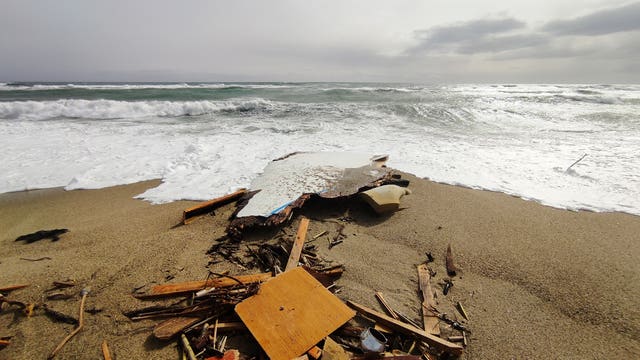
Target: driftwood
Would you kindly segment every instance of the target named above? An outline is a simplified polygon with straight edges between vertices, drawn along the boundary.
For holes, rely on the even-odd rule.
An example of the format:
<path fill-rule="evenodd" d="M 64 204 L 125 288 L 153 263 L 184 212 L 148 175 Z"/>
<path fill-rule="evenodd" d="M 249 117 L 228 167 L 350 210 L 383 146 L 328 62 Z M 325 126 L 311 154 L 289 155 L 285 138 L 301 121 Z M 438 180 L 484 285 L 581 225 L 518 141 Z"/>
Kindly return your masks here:
<path fill-rule="evenodd" d="M 361 314 L 379 323 L 384 326 L 409 336 L 411 336 L 425 342 L 438 350 L 451 353 L 455 355 L 461 355 L 464 349 L 459 345 L 445 340 L 397 320 L 359 304 L 349 301 L 346 304 Z"/>
<path fill-rule="evenodd" d="M 68 341 L 81 331 L 84 325 L 84 307 L 86 298 L 88 294 L 88 290 L 83 289 L 79 312 L 79 320 L 78 325 L 68 336 L 63 339 L 60 343 L 52 352 L 48 357 L 47 360 L 53 359 L 56 355 L 64 346 Z"/>
<path fill-rule="evenodd" d="M 175 317 L 160 323 L 154 327 L 153 334 L 155 337 L 161 340 L 168 340 L 172 338 L 188 327 L 194 324 L 201 319 L 197 317 Z"/>
<path fill-rule="evenodd" d="M 0 287 L 0 293 L 7 293 L 16 290 L 24 288 L 30 286 L 30 284 L 19 284 L 15 285 L 11 285 L 9 286 Z"/>
<path fill-rule="evenodd" d="M 454 264 L 453 259 L 451 247 L 450 243 L 447 248 L 445 260 L 446 269 L 449 276 L 455 276 L 458 269 L 457 268 Z"/>
<path fill-rule="evenodd" d="M 3 348 L 10 345 L 10 340 L 6 340 L 0 339 L 0 348 Z"/>
<path fill-rule="evenodd" d="M 375 291 L 375 296 L 380 303 L 388 314 L 392 317 L 397 320 L 400 320 L 400 317 L 396 313 L 390 306 L 386 301 L 381 292 L 377 291 L 376 293 Z"/>
<path fill-rule="evenodd" d="M 183 213 L 183 217 L 182 221 L 185 225 L 193 221 L 197 217 L 209 213 L 215 209 L 222 206 L 230 203 L 242 197 L 247 193 L 247 189 L 241 189 L 233 193 L 208 201 L 202 203 L 187 209 Z"/>

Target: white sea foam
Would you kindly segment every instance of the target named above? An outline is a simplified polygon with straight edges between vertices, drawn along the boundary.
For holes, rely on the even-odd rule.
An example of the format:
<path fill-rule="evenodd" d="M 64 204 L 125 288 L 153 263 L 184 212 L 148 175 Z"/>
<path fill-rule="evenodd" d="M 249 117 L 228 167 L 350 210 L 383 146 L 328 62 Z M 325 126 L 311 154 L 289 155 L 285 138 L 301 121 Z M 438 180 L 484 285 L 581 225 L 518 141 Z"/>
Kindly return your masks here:
<path fill-rule="evenodd" d="M 437 101 L 399 103 L 355 103 L 337 102 L 319 103 L 281 102 L 263 99 L 237 99 L 221 101 L 148 101 L 76 100 L 0 102 L 0 138 L 3 148 L 0 164 L 0 192 L 64 185 L 68 189 L 97 188 L 161 177 L 164 183 L 138 196 L 155 203 L 184 199 L 209 199 L 249 185 L 270 160 L 294 151 L 348 151 L 364 153 L 386 153 L 390 155 L 389 165 L 436 181 L 504 192 L 561 208 L 627 212 L 640 215 L 640 104 L 634 102 L 640 92 L 640 87 L 615 88 L 556 85 L 519 86 L 514 87 L 490 86 L 442 87 Z M 614 96 L 624 101 L 608 103 L 572 100 L 555 96 L 568 93 L 585 96 Z M 587 157 L 567 172 L 567 167 L 586 152 Z"/>
<path fill-rule="evenodd" d="M 293 87 L 294 85 L 264 84 L 226 83 L 181 83 L 159 84 L 146 83 L 138 84 L 75 84 L 71 83 L 67 84 L 16 84 L 0 83 L 0 91 L 13 91 L 17 90 L 28 91 L 56 90 L 75 89 L 98 90 L 129 90 L 152 89 L 162 89 L 166 90 L 179 89 L 218 89 L 235 88 L 258 89 L 284 89 Z"/>
<path fill-rule="evenodd" d="M 64 99 L 54 101 L 22 101 L 0 102 L 0 119 L 19 120 L 46 120 L 60 118 L 95 119 L 115 119 L 161 117 L 195 116 L 224 111 L 249 111 L 253 109 L 266 108 L 273 104 L 265 99 L 245 99 L 241 100 L 216 102 L 212 101 L 131 101 L 99 100 Z"/>

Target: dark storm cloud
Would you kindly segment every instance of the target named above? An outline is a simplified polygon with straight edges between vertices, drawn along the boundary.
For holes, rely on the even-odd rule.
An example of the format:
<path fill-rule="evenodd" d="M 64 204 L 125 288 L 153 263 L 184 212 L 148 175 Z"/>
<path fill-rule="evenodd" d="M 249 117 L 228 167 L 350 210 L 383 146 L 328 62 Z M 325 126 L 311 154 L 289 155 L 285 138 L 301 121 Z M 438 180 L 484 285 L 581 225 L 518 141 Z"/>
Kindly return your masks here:
<path fill-rule="evenodd" d="M 587 15 L 568 20 L 562 20 L 552 21 L 543 26 L 542 30 L 551 33 L 559 35 L 584 35 L 589 36 L 610 34 L 620 32 L 640 30 L 640 2 L 612 9 L 608 9 L 600 11 Z"/>
<path fill-rule="evenodd" d="M 524 27 L 526 23 L 510 18 L 505 18 L 501 19 L 482 19 L 456 24 L 449 26 L 441 26 L 426 30 L 419 30 L 415 32 L 416 37 L 420 40 L 419 44 L 407 52 L 414 53 L 428 52 L 437 49 L 447 48 L 451 46 L 457 47 L 460 46 L 464 47 L 472 45 L 473 42 L 484 39 L 493 35 L 507 32 Z"/>

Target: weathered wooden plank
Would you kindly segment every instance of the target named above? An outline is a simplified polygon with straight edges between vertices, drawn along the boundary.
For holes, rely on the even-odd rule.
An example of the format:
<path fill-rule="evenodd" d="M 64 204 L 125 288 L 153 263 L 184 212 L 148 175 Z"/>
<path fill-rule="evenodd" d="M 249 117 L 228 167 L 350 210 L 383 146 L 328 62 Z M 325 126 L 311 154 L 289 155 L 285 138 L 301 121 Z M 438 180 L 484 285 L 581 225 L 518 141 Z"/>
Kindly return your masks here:
<path fill-rule="evenodd" d="M 302 217 L 297 233 L 287 264 L 285 268 L 285 272 L 294 268 L 297 267 L 299 260 L 304 244 L 305 239 L 309 224 L 309 219 L 305 217 Z"/>
<path fill-rule="evenodd" d="M 153 334 L 155 337 L 161 340 L 167 340 L 172 338 L 178 334 L 184 329 L 196 323 L 201 319 L 197 317 L 175 317 L 164 321 L 158 324 L 154 327 Z"/>
<path fill-rule="evenodd" d="M 248 192 L 246 189 L 241 189 L 233 193 L 228 194 L 218 198 L 204 202 L 187 209 L 183 210 L 183 224 L 187 224 L 192 221 L 198 216 L 208 213 L 219 207 L 227 204 L 238 199 Z"/>
<path fill-rule="evenodd" d="M 349 301 L 346 304 L 363 315 L 392 329 L 410 336 L 413 336 L 442 351 L 449 352 L 456 355 L 460 355 L 463 351 L 463 347 L 435 336 L 383 314 L 359 304 Z"/>
<path fill-rule="evenodd" d="M 246 299 L 235 307 L 236 312 L 271 360 L 289 360 L 304 354 L 321 340 L 344 324 L 355 315 L 353 311 L 302 268 L 294 268 L 275 277 L 261 286 L 259 292 L 255 295 Z"/>
<path fill-rule="evenodd" d="M 418 268 L 419 287 L 422 293 L 423 300 L 422 304 L 423 324 L 425 331 L 436 336 L 440 335 L 439 319 L 436 313 L 431 310 L 435 308 L 436 303 L 435 302 L 434 293 L 431 286 L 431 277 L 428 269 L 425 264 L 420 264 Z"/>

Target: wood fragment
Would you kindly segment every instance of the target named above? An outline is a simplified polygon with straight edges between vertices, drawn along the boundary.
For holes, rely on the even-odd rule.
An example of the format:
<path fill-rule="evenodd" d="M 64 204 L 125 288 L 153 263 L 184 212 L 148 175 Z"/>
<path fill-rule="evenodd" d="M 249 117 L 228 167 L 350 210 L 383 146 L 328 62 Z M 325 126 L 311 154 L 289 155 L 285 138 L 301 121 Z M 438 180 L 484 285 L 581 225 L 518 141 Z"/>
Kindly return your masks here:
<path fill-rule="evenodd" d="M 186 294 L 191 292 L 195 292 L 209 287 L 221 288 L 233 286 L 238 284 L 237 280 L 246 285 L 247 284 L 262 282 L 266 281 L 272 277 L 271 273 L 261 273 L 259 274 L 243 275 L 235 276 L 234 279 L 226 278 L 217 278 L 200 281 L 192 281 L 179 283 L 156 285 L 151 289 L 149 294 L 141 295 L 136 294 L 134 297 L 139 298 L 151 298 L 161 296 L 173 296 Z"/>
<path fill-rule="evenodd" d="M 433 290 L 431 286 L 431 276 L 428 267 L 424 264 L 420 264 L 418 268 L 419 287 L 422 293 L 423 300 L 422 304 L 423 324 L 425 331 L 433 335 L 439 336 L 440 334 L 439 318 L 434 310 L 436 305 Z"/>
<path fill-rule="evenodd" d="M 344 348 L 337 343 L 329 337 L 327 337 L 324 344 L 322 360 L 349 360 L 350 357 L 344 349 Z"/>
<path fill-rule="evenodd" d="M 447 273 L 450 276 L 455 276 L 458 269 L 457 268 L 454 264 L 453 259 L 451 247 L 450 243 L 447 248 L 445 262 Z"/>
<path fill-rule="evenodd" d="M 184 334 L 181 334 L 181 342 L 184 350 L 189 360 L 197 360 L 197 359 L 190 345 L 188 340 Z"/>
<path fill-rule="evenodd" d="M 76 283 L 73 281 L 54 281 L 53 284 L 54 288 L 66 288 L 76 286 Z"/>
<path fill-rule="evenodd" d="M 202 203 L 184 210 L 183 215 L 182 223 L 186 225 L 191 222 L 197 217 L 203 215 L 212 211 L 217 208 L 230 203 L 238 199 L 243 196 L 247 193 L 247 189 L 240 189 L 233 193 L 211 200 Z"/>
<path fill-rule="evenodd" d="M 308 228 L 309 224 L 309 219 L 305 217 L 302 217 L 293 246 L 292 247 L 288 261 L 284 271 L 286 272 L 298 266 L 298 262 L 302 251 Z"/>
<path fill-rule="evenodd" d="M 457 308 L 461 315 L 467 320 L 469 320 L 469 319 L 468 315 L 461 302 L 459 300 L 457 303 Z"/>
<path fill-rule="evenodd" d="M 54 242 L 59 240 L 59 236 L 69 231 L 68 229 L 55 229 L 51 230 L 40 230 L 33 233 L 28 234 L 20 236 L 14 240 L 17 241 L 23 241 L 28 244 L 44 239 L 49 239 Z"/>
<path fill-rule="evenodd" d="M 15 285 L 11 285 L 2 287 L 0 287 L 0 292 L 8 293 L 9 292 L 20 289 L 30 286 L 30 284 L 19 284 Z"/>
<path fill-rule="evenodd" d="M 104 360 L 112 360 L 112 358 L 110 354 L 109 348 L 106 340 L 103 340 L 101 347 L 103 355 Z"/>
<path fill-rule="evenodd" d="M 464 338 L 463 336 L 449 336 L 448 339 L 449 341 L 454 342 L 463 342 Z"/>
<path fill-rule="evenodd" d="M 324 235 L 328 233 L 328 231 L 326 230 L 319 233 L 314 236 L 313 236 L 312 240 L 315 240 Z"/>
<path fill-rule="evenodd" d="M 201 319 L 197 317 L 174 317 L 162 322 L 155 326 L 152 333 L 157 338 L 161 340 L 168 340 L 174 337 L 184 329 L 192 325 Z"/>
<path fill-rule="evenodd" d="M 87 295 L 88 295 L 89 291 L 84 288 L 82 292 L 81 291 L 82 297 L 80 303 L 79 316 L 79 320 L 78 325 L 68 336 L 64 338 L 61 342 L 52 352 L 47 358 L 49 360 L 54 358 L 59 351 L 63 348 L 66 343 L 78 333 L 80 332 L 84 325 L 84 307 Z"/>
<path fill-rule="evenodd" d="M 583 156 L 569 166 L 565 171 L 566 174 L 573 166 L 574 166 L 584 159 L 588 154 L 586 152 Z"/>
<path fill-rule="evenodd" d="M 25 258 L 21 257 L 20 260 L 22 260 L 34 262 L 45 260 L 52 260 L 52 258 L 47 256 L 43 257 L 33 259 L 29 258 Z"/>
<path fill-rule="evenodd" d="M 386 301 L 381 291 L 375 291 L 375 296 L 380 303 L 388 314 L 392 317 L 397 320 L 401 319 L 400 318 L 396 313 L 390 306 Z"/>
<path fill-rule="evenodd" d="M 3 348 L 10 345 L 10 340 L 4 340 L 0 339 L 0 348 Z"/>
<path fill-rule="evenodd" d="M 322 349 L 321 349 L 317 346 L 315 346 L 313 347 L 307 351 L 307 355 L 312 358 L 316 360 L 320 358 L 322 355 Z"/>
<path fill-rule="evenodd" d="M 445 352 L 449 352 L 455 355 L 461 355 L 464 348 L 457 344 L 450 342 L 406 324 L 362 305 L 349 301 L 346 304 L 363 315 L 370 318 L 375 321 L 394 330 L 410 336 L 413 336 L 425 342 L 431 346 Z"/>

